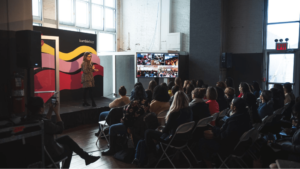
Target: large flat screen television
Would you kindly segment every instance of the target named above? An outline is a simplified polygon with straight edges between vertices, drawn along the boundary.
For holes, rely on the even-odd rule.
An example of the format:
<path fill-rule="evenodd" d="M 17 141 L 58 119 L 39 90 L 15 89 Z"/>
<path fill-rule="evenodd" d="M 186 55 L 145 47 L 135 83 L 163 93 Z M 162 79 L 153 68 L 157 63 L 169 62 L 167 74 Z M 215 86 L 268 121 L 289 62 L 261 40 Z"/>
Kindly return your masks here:
<path fill-rule="evenodd" d="M 179 62 L 179 56 L 178 54 L 170 53 L 150 53 L 144 52 L 146 53 L 137 53 L 136 56 L 136 77 L 139 78 L 174 78 L 178 77 L 178 72 L 179 72 L 178 68 Z"/>

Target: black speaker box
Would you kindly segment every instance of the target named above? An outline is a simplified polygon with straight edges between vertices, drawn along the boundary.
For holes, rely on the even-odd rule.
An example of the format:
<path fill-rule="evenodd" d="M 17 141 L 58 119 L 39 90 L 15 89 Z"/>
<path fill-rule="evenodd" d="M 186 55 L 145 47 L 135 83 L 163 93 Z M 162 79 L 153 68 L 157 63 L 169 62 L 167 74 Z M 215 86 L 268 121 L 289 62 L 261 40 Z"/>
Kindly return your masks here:
<path fill-rule="evenodd" d="M 21 68 L 28 68 L 41 67 L 41 32 L 37 31 L 26 30 L 22 31 L 17 31 L 16 34 L 17 54 L 17 66 Z"/>
<path fill-rule="evenodd" d="M 232 54 L 230 53 L 222 53 L 221 58 L 221 64 L 222 68 L 232 68 Z"/>

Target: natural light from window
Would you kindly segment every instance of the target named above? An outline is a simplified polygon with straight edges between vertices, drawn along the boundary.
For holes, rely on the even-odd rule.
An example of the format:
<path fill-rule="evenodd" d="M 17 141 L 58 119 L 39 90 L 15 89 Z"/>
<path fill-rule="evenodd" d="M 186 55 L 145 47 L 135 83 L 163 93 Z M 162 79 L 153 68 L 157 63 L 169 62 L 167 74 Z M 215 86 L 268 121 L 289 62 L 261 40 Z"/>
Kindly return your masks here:
<path fill-rule="evenodd" d="M 299 21 L 300 17 L 300 0 L 269 0 L 268 9 L 268 23 L 280 22 L 295 21 Z"/>
<path fill-rule="evenodd" d="M 74 23 L 73 8 L 73 2 L 74 4 L 73 0 L 59 0 L 59 19 L 60 23 L 63 23 L 70 24 Z"/>
<path fill-rule="evenodd" d="M 269 57 L 269 82 L 272 83 L 282 83 L 289 82 L 293 83 L 294 69 L 294 54 L 292 53 L 290 54 L 270 54 Z"/>
<path fill-rule="evenodd" d="M 99 33 L 97 38 L 98 38 L 97 44 L 98 42 L 98 46 L 97 50 L 100 51 L 115 51 L 115 36 L 112 34 L 103 33 Z"/>

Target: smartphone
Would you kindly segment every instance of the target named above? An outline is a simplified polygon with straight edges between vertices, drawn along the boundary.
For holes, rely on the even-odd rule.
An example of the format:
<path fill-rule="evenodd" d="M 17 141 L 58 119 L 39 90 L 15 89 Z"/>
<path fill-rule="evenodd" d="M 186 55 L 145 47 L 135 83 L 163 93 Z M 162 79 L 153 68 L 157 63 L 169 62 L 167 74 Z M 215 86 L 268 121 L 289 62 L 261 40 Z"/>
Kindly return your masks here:
<path fill-rule="evenodd" d="M 57 99 L 54 97 L 52 97 L 51 100 L 53 107 L 57 106 L 56 105 Z"/>

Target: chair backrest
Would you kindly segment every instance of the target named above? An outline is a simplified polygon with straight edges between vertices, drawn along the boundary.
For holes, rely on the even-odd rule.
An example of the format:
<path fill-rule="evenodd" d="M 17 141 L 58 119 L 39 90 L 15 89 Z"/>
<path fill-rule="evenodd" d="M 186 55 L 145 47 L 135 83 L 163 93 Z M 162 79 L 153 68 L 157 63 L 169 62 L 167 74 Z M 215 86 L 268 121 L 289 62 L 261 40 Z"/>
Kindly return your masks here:
<path fill-rule="evenodd" d="M 201 127 L 205 127 L 209 124 L 210 124 L 211 121 L 213 121 L 213 117 L 211 116 L 204 118 L 198 121 L 197 126 L 196 124 L 196 128 Z"/>
<path fill-rule="evenodd" d="M 165 118 L 168 112 L 168 110 L 164 110 L 166 111 L 161 111 L 157 116 L 158 119 L 162 119 Z"/>
<path fill-rule="evenodd" d="M 241 155 L 246 152 L 248 148 L 252 145 L 252 143 L 256 141 L 259 135 L 258 130 L 257 130 L 253 128 L 249 130 L 244 133 L 241 137 L 238 143 L 235 147 L 234 150 L 234 154 L 237 155 Z"/>
<path fill-rule="evenodd" d="M 177 129 L 175 134 L 184 134 L 190 132 L 193 128 L 195 124 L 195 122 L 194 121 L 190 121 L 192 122 L 185 123 L 179 126 Z"/>
<path fill-rule="evenodd" d="M 220 112 L 216 112 L 218 113 L 215 113 L 212 115 L 213 119 L 212 121 L 216 121 L 216 120 L 218 117 Z"/>
<path fill-rule="evenodd" d="M 219 117 L 221 117 L 221 118 L 226 116 L 228 112 L 230 109 L 228 108 L 226 109 L 221 112 L 220 111 Z"/>

